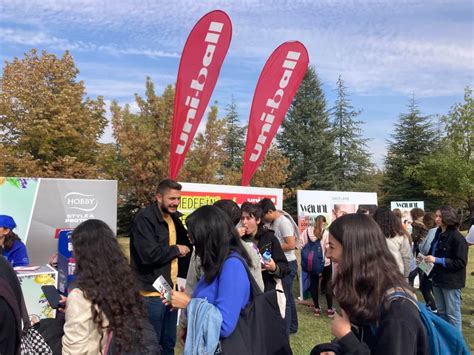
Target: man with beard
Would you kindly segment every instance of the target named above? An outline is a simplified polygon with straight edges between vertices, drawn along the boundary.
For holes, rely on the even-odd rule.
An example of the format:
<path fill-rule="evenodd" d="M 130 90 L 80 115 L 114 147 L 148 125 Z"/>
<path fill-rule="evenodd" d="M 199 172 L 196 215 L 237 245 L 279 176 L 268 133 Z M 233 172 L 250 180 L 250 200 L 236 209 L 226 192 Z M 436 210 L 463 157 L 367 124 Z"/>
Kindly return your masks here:
<path fill-rule="evenodd" d="M 174 350 L 176 339 L 177 312 L 171 309 L 163 304 L 159 293 L 152 285 L 159 276 L 163 276 L 170 285 L 175 289 L 178 276 L 186 278 L 191 247 L 186 231 L 179 217 L 178 207 L 180 202 L 182 185 L 172 180 L 166 179 L 159 183 L 156 195 L 156 201 L 143 209 L 137 214 L 134 220 L 131 233 L 130 248 L 131 265 L 137 276 L 150 322 L 154 327 L 164 355 L 174 354 Z"/>

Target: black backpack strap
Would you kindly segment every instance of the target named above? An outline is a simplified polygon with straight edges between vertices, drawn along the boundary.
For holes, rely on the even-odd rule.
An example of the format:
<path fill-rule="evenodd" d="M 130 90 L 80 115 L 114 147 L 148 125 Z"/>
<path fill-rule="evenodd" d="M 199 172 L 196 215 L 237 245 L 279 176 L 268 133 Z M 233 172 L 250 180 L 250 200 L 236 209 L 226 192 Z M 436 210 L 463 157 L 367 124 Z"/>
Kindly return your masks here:
<path fill-rule="evenodd" d="M 394 299 L 400 298 L 408 300 L 419 310 L 419 308 L 416 299 L 411 295 L 404 290 L 403 289 L 395 288 L 390 288 L 386 293 L 384 297 L 384 304 L 386 301 L 389 305 Z"/>
<path fill-rule="evenodd" d="M 27 329 L 30 327 L 31 327 L 29 316 L 26 306 L 24 298 L 22 293 L 20 302 L 21 310 L 21 315 L 23 322 L 23 329 Z"/>

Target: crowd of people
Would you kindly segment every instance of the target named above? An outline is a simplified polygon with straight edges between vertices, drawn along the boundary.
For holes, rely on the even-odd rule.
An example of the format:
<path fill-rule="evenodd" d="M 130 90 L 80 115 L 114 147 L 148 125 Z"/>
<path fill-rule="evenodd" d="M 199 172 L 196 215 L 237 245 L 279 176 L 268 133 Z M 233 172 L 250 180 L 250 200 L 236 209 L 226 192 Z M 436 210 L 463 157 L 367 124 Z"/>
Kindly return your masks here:
<path fill-rule="evenodd" d="M 325 215 L 320 215 L 301 234 L 290 215 L 277 209 L 269 198 L 256 203 L 245 202 L 240 207 L 232 200 L 223 200 L 197 209 L 183 220 L 179 212 L 181 184 L 168 179 L 159 182 L 155 201 L 135 215 L 130 237 L 130 264 L 124 255 L 111 228 L 99 220 L 86 220 L 72 232 L 72 244 L 76 265 L 76 280 L 55 321 L 60 324 L 59 351 L 63 354 L 174 354 L 176 341 L 182 342 L 185 354 L 232 354 L 238 331 L 242 337 L 243 315 L 254 302 L 257 291 L 275 294 L 278 324 L 272 324 L 282 331 L 275 354 L 290 354 L 289 337 L 299 329 L 293 286 L 298 269 L 296 250 L 301 249 L 303 270 L 309 274 L 312 309 L 315 316 L 321 316 L 320 294 L 325 294 L 333 342 L 315 346 L 311 354 L 429 354 L 429 337 L 419 313 L 413 281 L 418 276 L 420 290 L 427 307 L 461 331 L 461 290 L 465 287 L 468 243 L 474 244 L 474 229 L 472 225 L 467 238 L 460 234 L 457 212 L 449 206 L 440 207 L 433 215 L 415 207 L 411 212 L 411 232 L 407 231 L 397 213 L 385 207 L 344 210 L 338 207 L 333 210 L 334 218 L 328 229 Z M 0 220 L 0 241 L 4 257 L 0 261 L 0 354 L 17 354 L 21 337 L 21 290 L 12 266 L 29 265 L 26 248 L 14 231 L 16 224 L 12 217 L 1 215 Z M 247 334 L 253 343 L 261 342 L 257 334 Z M 186 279 L 185 285 L 179 286 L 178 278 Z M 428 273 L 419 264 L 428 265 Z M 392 297 L 402 292 L 403 297 Z"/>

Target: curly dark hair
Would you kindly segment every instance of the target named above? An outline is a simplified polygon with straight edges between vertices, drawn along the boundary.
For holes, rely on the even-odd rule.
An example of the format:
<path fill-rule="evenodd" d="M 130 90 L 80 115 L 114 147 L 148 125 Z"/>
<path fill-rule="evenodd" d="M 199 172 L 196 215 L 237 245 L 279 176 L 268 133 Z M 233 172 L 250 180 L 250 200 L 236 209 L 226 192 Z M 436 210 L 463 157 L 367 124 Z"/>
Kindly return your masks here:
<path fill-rule="evenodd" d="M 406 236 L 406 232 L 401 223 L 400 219 L 387 207 L 378 207 L 372 216 L 377 223 L 381 229 L 386 238 L 392 238 L 398 235 Z"/>
<path fill-rule="evenodd" d="M 92 304 L 92 310 L 93 320 L 97 325 L 100 335 L 104 337 L 104 330 L 103 323 L 106 317 L 109 323 L 107 328 L 113 332 L 116 348 L 118 353 L 129 351 L 132 344 L 132 334 L 131 329 L 141 330 L 140 320 L 145 317 L 144 307 L 133 274 L 113 232 L 106 223 L 100 220 L 92 219 L 81 223 L 72 233 L 73 254 L 76 260 L 76 269 L 77 285 L 84 295 Z"/>
<path fill-rule="evenodd" d="M 366 325 L 378 320 L 386 291 L 393 287 L 402 288 L 406 290 L 411 290 L 397 266 L 395 259 L 389 250 L 384 236 L 378 224 L 369 216 L 362 214 L 349 214 L 340 217 L 333 221 L 329 228 L 330 235 L 342 245 L 342 255 L 334 282 L 334 294 L 341 307 L 348 315 L 352 323 L 359 325 Z"/>

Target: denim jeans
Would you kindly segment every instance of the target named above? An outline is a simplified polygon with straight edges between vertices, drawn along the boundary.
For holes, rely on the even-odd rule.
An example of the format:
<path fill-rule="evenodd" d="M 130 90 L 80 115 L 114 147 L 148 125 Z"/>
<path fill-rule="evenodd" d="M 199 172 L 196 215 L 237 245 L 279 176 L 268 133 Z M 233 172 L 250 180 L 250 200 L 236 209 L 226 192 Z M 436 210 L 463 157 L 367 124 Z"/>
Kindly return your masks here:
<path fill-rule="evenodd" d="M 288 262 L 290 270 L 290 274 L 282 279 L 283 286 L 286 299 L 285 318 L 287 329 L 287 334 L 292 333 L 296 333 L 298 329 L 298 320 L 297 315 L 296 306 L 293 293 L 293 282 L 295 278 L 297 271 L 298 266 L 296 260 Z"/>
<path fill-rule="evenodd" d="M 154 327 L 163 355 L 174 355 L 174 351 L 176 340 L 177 316 L 177 311 L 171 311 L 171 309 L 163 304 L 160 297 L 144 297 L 144 302 L 148 315 L 149 320 L 152 326 Z"/>
<path fill-rule="evenodd" d="M 461 294 L 461 289 L 449 289 L 441 288 L 433 286 L 433 290 L 435 301 L 437 307 L 438 313 L 441 317 L 456 327 L 462 332 L 462 327 L 461 304 L 460 300 Z"/>

